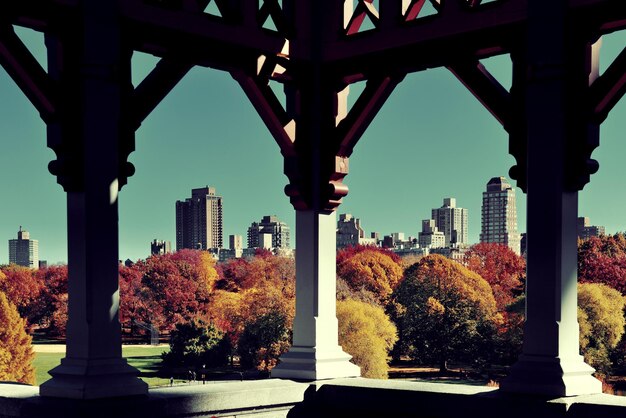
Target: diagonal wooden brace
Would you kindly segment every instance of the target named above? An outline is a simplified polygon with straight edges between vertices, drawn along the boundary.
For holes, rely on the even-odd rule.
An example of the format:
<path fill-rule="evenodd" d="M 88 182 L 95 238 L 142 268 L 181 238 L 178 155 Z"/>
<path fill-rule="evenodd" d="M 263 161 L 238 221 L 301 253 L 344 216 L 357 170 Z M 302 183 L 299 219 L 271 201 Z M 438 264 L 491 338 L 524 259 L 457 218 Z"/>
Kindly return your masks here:
<path fill-rule="evenodd" d="M 39 112 L 44 122 L 48 123 L 54 118 L 56 111 L 55 89 L 53 83 L 46 72 L 26 47 L 15 33 L 11 25 L 0 27 L 0 63 L 14 81 Z"/>

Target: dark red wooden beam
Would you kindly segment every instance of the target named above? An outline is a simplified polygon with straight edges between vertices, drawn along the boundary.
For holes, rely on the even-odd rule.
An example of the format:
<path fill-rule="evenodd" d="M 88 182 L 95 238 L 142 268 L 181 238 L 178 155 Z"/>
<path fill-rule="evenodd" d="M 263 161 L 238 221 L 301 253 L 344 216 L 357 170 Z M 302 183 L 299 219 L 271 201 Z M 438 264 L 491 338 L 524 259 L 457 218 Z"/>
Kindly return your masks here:
<path fill-rule="evenodd" d="M 354 147 L 374 118 L 398 84 L 404 77 L 395 77 L 383 76 L 381 77 L 373 77 L 368 80 L 365 88 L 345 118 L 339 122 L 336 129 L 339 142 L 339 147 L 336 154 L 343 157 L 350 157 Z"/>
<path fill-rule="evenodd" d="M 0 26 L 0 63 L 21 90 L 35 107 L 40 114 L 42 119 L 47 123 L 53 120 L 56 111 L 56 107 L 54 89 L 54 85 L 47 73 L 15 33 L 11 25 Z"/>
<path fill-rule="evenodd" d="M 293 156 L 295 151 L 294 147 L 295 135 L 295 122 L 287 113 L 267 83 L 267 80 L 262 81 L 241 71 L 235 71 L 231 73 L 234 79 L 238 82 L 265 124 L 277 143 L 284 157 Z"/>
<path fill-rule="evenodd" d="M 174 59 L 162 58 L 155 67 L 135 89 L 132 98 L 133 105 L 131 107 L 134 114 L 132 120 L 134 131 L 138 128 L 144 120 L 169 93 L 188 72 L 194 66 L 180 59 Z"/>
<path fill-rule="evenodd" d="M 447 67 L 461 82 L 483 105 L 506 129 L 509 125 L 511 108 L 510 94 L 489 72 L 478 60 L 471 60 L 469 61 L 464 61 L 448 65 Z"/>
<path fill-rule="evenodd" d="M 596 123 L 602 123 L 612 109 L 626 93 L 626 49 L 625 47 L 615 60 L 597 80 L 591 85 L 590 92 L 590 103 Z"/>

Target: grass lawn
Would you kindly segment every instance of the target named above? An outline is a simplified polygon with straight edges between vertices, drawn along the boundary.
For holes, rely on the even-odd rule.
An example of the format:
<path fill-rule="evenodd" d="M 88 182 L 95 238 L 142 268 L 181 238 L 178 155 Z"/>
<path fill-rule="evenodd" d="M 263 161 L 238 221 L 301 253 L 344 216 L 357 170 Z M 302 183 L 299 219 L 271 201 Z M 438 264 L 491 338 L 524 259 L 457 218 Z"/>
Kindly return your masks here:
<path fill-rule="evenodd" d="M 127 359 L 130 364 L 139 369 L 140 373 L 140 378 L 148 383 L 150 387 L 162 386 L 169 385 L 169 378 L 156 376 L 159 369 L 160 357 L 161 353 L 168 350 L 168 347 L 137 346 L 138 347 L 123 347 L 123 354 Z M 36 377 L 37 385 L 39 385 L 52 377 L 48 373 L 48 371 L 58 365 L 64 356 L 63 353 L 40 353 L 35 353 L 35 359 L 34 364 L 36 371 Z M 183 380 L 176 380 L 175 383 L 179 383 Z"/>

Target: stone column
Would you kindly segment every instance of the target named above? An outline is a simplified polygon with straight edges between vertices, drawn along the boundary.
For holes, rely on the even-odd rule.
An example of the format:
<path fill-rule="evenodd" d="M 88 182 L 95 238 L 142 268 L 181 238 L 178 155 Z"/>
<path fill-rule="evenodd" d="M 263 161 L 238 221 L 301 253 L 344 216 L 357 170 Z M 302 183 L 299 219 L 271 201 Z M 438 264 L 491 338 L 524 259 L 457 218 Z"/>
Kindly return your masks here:
<path fill-rule="evenodd" d="M 577 46 L 566 41 L 565 2 L 549 2 L 530 0 L 529 5 L 529 41 L 526 59 L 528 63 L 526 80 L 527 160 L 527 268 L 526 313 L 523 353 L 511 370 L 509 377 L 501 383 L 501 390 L 508 392 L 537 394 L 557 397 L 601 393 L 601 383 L 592 376 L 593 368 L 586 364 L 579 352 L 579 328 L 577 320 L 577 233 L 578 189 L 582 187 L 581 181 L 592 162 L 583 161 L 584 168 L 577 167 L 584 134 L 593 136 L 593 129 L 587 130 L 584 121 L 585 94 L 590 68 L 584 62 L 584 52 L 578 55 Z"/>
<path fill-rule="evenodd" d="M 311 380 L 345 377 L 355 377 L 360 375 L 360 368 L 349 361 L 351 357 L 338 345 L 338 324 L 336 316 L 336 216 L 334 212 L 327 213 L 311 210 L 297 210 L 296 215 L 296 316 L 294 321 L 293 342 L 291 349 L 280 358 L 280 364 L 271 371 L 272 377 Z"/>
<path fill-rule="evenodd" d="M 48 134 L 49 145 L 55 149 L 58 159 L 49 166 L 67 192 L 68 232 L 68 268 L 69 272 L 68 297 L 67 352 L 60 365 L 51 371 L 52 378 L 41 386 L 40 393 L 44 396 L 87 399 L 147 394 L 147 384 L 137 378 L 138 371 L 122 358 L 120 328 L 118 318 L 119 296 L 118 273 L 118 198 L 120 166 L 119 147 L 123 135 L 122 104 L 129 80 L 130 54 L 123 53 L 120 36 L 120 27 L 116 15 L 116 3 L 109 0 L 91 0 L 82 2 L 83 20 L 74 28 L 66 28 L 67 32 L 60 42 L 49 41 L 50 75 L 59 81 L 62 95 L 59 120 L 49 125 Z"/>

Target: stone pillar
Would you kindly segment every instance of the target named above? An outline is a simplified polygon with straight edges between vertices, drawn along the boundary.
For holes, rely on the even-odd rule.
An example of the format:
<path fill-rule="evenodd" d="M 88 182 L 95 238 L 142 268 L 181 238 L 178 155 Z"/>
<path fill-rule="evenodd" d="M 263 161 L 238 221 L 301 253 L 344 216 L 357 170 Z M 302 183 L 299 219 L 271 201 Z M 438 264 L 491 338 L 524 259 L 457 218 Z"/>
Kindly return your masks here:
<path fill-rule="evenodd" d="M 526 57 L 528 64 L 526 83 L 527 158 L 527 256 L 526 321 L 524 329 L 523 353 L 501 385 L 501 391 L 536 394 L 557 397 L 601 393 L 601 383 L 592 376 L 593 368 L 586 364 L 579 352 L 579 328 L 577 320 L 577 232 L 578 190 L 580 186 L 580 168 L 571 164 L 578 161 L 582 131 L 591 136 L 593 130 L 587 131 L 584 121 L 585 89 L 588 85 L 589 67 L 575 57 L 577 47 L 566 41 L 565 2 L 549 2 L 530 0 L 529 5 L 529 43 Z"/>
<path fill-rule="evenodd" d="M 116 18 L 116 3 L 109 0 L 91 0 L 83 2 L 83 20 L 74 28 L 66 28 L 68 34 L 57 43 L 49 42 L 50 75 L 59 81 L 62 92 L 59 121 L 48 126 L 49 145 L 55 149 L 58 159 L 49 166 L 67 192 L 68 232 L 68 268 L 69 272 L 68 297 L 67 352 L 60 365 L 51 371 L 52 379 L 41 385 L 40 393 L 44 396 L 87 399 L 147 394 L 147 384 L 137 378 L 138 371 L 122 358 L 120 328 L 118 317 L 119 297 L 118 272 L 118 198 L 120 165 L 119 146 L 123 136 L 122 104 L 130 73 L 130 55 L 122 52 L 119 23 Z"/>
<path fill-rule="evenodd" d="M 296 316 L 294 321 L 293 342 L 291 349 L 280 358 L 280 364 L 271 371 L 272 377 L 312 380 L 346 377 L 356 377 L 360 375 L 360 368 L 349 361 L 351 357 L 338 345 L 338 324 L 336 316 L 336 216 L 334 212 L 327 213 L 311 210 L 296 210 Z"/>

